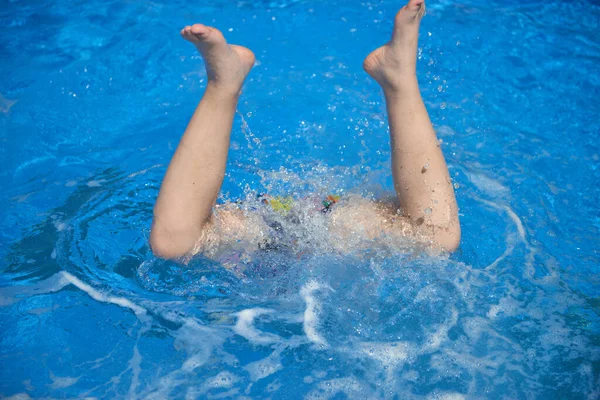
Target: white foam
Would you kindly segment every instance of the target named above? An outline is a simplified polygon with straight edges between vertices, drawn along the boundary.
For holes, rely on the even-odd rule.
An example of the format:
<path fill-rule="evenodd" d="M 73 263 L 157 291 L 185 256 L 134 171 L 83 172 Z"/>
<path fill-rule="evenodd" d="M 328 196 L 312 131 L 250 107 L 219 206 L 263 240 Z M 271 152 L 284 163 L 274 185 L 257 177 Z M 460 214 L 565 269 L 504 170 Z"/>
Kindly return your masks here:
<path fill-rule="evenodd" d="M 76 383 L 81 377 L 59 377 L 55 376 L 51 371 L 49 374 L 51 381 L 52 379 L 52 384 L 48 385 L 53 390 L 65 388 L 69 387 Z"/>
<path fill-rule="evenodd" d="M 227 371 L 221 371 L 215 376 L 206 379 L 206 381 L 199 387 L 192 387 L 187 389 L 185 397 L 186 400 L 191 400 L 201 398 L 231 398 L 238 395 L 239 389 L 236 388 L 216 395 L 205 396 L 205 394 L 214 389 L 231 389 L 235 383 L 237 383 L 240 379 L 239 377 Z"/>
<path fill-rule="evenodd" d="M 462 328 L 471 341 L 475 342 L 479 340 L 482 333 L 483 333 L 488 329 L 490 321 L 478 316 L 473 317 L 465 317 L 462 321 Z"/>
<path fill-rule="evenodd" d="M 92 180 L 88 181 L 87 186 L 90 187 L 101 187 L 104 182 L 106 182 L 106 180 L 105 179 L 102 179 L 98 180 Z"/>
<path fill-rule="evenodd" d="M 62 271 L 61 273 L 64 279 L 86 293 L 95 300 L 100 302 L 114 304 L 118 306 L 132 310 L 139 319 L 147 320 L 147 310 L 125 298 L 107 295 L 95 289 L 70 273 Z"/>
<path fill-rule="evenodd" d="M 139 377 L 141 373 L 141 367 L 142 357 L 139 351 L 136 343 L 134 349 L 133 354 L 128 363 L 128 369 L 132 370 L 132 375 L 130 387 L 128 393 L 128 398 L 135 398 L 136 392 L 139 385 Z"/>
<path fill-rule="evenodd" d="M 234 332 L 243 337 L 252 343 L 262 345 L 279 342 L 282 339 L 278 336 L 270 333 L 261 332 L 253 326 L 254 319 L 261 315 L 272 313 L 274 312 L 274 310 L 259 308 L 255 308 L 251 309 L 247 309 L 234 314 L 237 318 L 237 322 L 233 328 Z"/>
<path fill-rule="evenodd" d="M 445 392 L 447 393 L 436 394 L 427 396 L 427 400 L 464 400 L 465 396 L 459 393 L 453 392 Z"/>
<path fill-rule="evenodd" d="M 55 306 L 47 307 L 43 307 L 27 310 L 27 313 L 35 315 L 41 315 L 55 310 L 59 307 L 61 307 L 57 304 L 53 305 Z"/>
<path fill-rule="evenodd" d="M 421 352 L 431 352 L 437 350 L 445 339 L 446 339 L 449 331 L 453 326 L 455 326 L 458 320 L 458 312 L 453 306 L 451 309 L 451 315 L 445 323 L 441 324 L 439 328 L 433 333 L 429 335 L 427 343 L 422 347 Z"/>
<path fill-rule="evenodd" d="M 415 303 L 419 302 L 428 301 L 432 299 L 433 298 L 438 298 L 439 296 L 437 293 L 437 285 L 433 284 L 430 284 L 420 289 L 416 296 L 415 295 L 414 301 Z"/>
<path fill-rule="evenodd" d="M 509 216 L 514 223 L 520 236 L 524 243 L 528 246 L 529 244 L 527 240 L 527 236 L 523 225 L 521 220 L 518 216 L 511 208 L 507 206 L 503 206 L 503 208 Z"/>
<path fill-rule="evenodd" d="M 272 354 L 265 358 L 248 364 L 244 368 L 250 375 L 250 379 L 254 382 L 263 379 L 272 374 L 282 369 L 283 367 L 280 360 L 280 354 L 281 350 L 275 350 Z"/>
<path fill-rule="evenodd" d="M 116 305 L 132 311 L 143 324 L 137 333 L 137 339 L 133 349 L 133 353 L 125 370 L 111 379 L 113 390 L 127 371 L 131 371 L 132 376 L 128 394 L 129 399 L 139 397 L 160 399 L 167 398 L 174 388 L 185 383 L 187 374 L 194 373 L 195 369 L 202 366 L 206 363 L 216 346 L 220 346 L 227 337 L 227 330 L 216 332 L 212 329 L 201 325 L 193 318 L 183 316 L 170 310 L 168 302 L 152 312 L 161 314 L 163 318 L 183 325 L 176 331 L 174 345 L 176 350 L 185 350 L 188 356 L 180 368 L 154 380 L 152 384 L 140 393 L 140 375 L 142 371 L 141 367 L 143 358 L 138 348 L 138 342 L 140 338 L 151 326 L 151 317 L 145 308 L 123 297 L 114 296 L 100 291 L 85 283 L 75 276 L 65 271 L 56 274 L 50 278 L 31 286 L 16 286 L 0 289 L 0 305 L 8 305 L 27 297 L 59 291 L 70 284 L 76 287 L 98 302 Z M 270 360 L 263 363 L 256 363 L 249 368 L 254 369 L 253 375 L 258 377 L 272 373 L 282 367 L 278 361 Z M 79 377 L 53 377 L 52 389 L 58 389 L 70 386 L 76 383 Z M 246 327 L 252 332 L 251 322 L 261 311 L 242 313 L 242 320 L 246 321 Z M 93 361 L 95 369 L 105 360 L 111 359 L 109 355 L 103 358 Z M 259 340 L 269 336 L 258 334 Z"/>
<path fill-rule="evenodd" d="M 313 293 L 318 290 L 324 288 L 331 290 L 333 290 L 329 285 L 322 285 L 313 280 L 306 283 L 302 288 L 300 293 L 306 304 L 306 308 L 304 314 L 303 328 L 307 338 L 312 342 L 324 346 L 328 346 L 328 344 L 324 338 L 317 332 L 318 316 L 321 310 L 321 306 L 317 299 L 313 295 Z"/>
<path fill-rule="evenodd" d="M 207 379 L 203 386 L 210 389 L 215 388 L 232 388 L 233 384 L 239 381 L 239 377 L 227 371 L 223 371 L 213 377 Z"/>
<path fill-rule="evenodd" d="M 209 359 L 215 347 L 220 347 L 228 336 L 225 330 L 215 330 L 202 325 L 194 318 L 179 316 L 173 313 L 161 312 L 162 318 L 168 318 L 171 321 L 184 324 L 174 333 L 175 339 L 174 346 L 175 350 L 185 350 L 188 356 L 180 368 L 172 371 L 160 378 L 153 381 L 153 386 L 147 389 L 148 394 L 143 396 L 137 396 L 149 399 L 160 399 L 169 398 L 172 391 L 177 387 L 185 384 L 188 380 L 190 375 L 197 374 L 196 369 L 204 366 Z M 193 394 L 199 390 L 195 389 L 189 392 Z"/>
<path fill-rule="evenodd" d="M 538 250 L 531 246 L 528 240 L 526 231 L 522 222 L 518 215 L 507 205 L 500 205 L 490 201 L 480 199 L 478 200 L 491 207 L 504 211 L 512 221 L 516 228 L 518 236 L 524 245 L 528 252 L 526 256 L 524 268 L 525 268 L 525 276 L 531 280 L 535 281 L 536 268 L 533 261 Z M 511 253 L 515 246 L 508 241 L 507 249 L 501 257 L 500 259 Z M 550 269 L 550 279 L 556 279 L 556 271 Z M 489 266 L 487 268 L 494 266 L 500 260 L 497 260 Z"/>
<path fill-rule="evenodd" d="M 33 399 L 26 393 L 19 393 L 9 397 L 4 398 L 7 400 L 28 400 Z"/>
<path fill-rule="evenodd" d="M 304 398 L 308 400 L 327 399 L 334 397 L 339 393 L 343 393 L 350 398 L 376 398 L 373 393 L 361 384 L 357 379 L 350 377 L 341 378 L 333 379 L 321 382 L 318 385 L 318 389 L 309 392 Z"/>
<path fill-rule="evenodd" d="M 362 342 L 357 345 L 359 351 L 361 355 L 365 355 L 370 358 L 380 363 L 381 370 L 385 371 L 387 384 L 391 383 L 394 379 L 394 375 L 401 366 L 408 361 L 410 357 L 414 357 L 416 350 L 412 344 L 403 342 Z M 354 348 L 348 350 L 352 355 L 356 356 L 356 349 Z"/>
<path fill-rule="evenodd" d="M 467 173 L 468 176 L 472 183 L 481 191 L 494 198 L 499 198 L 506 197 L 509 192 L 508 188 L 503 185 L 497 181 L 487 176 L 480 173 Z"/>
<path fill-rule="evenodd" d="M 163 166 L 163 164 L 156 164 L 148 168 L 132 173 L 127 176 L 127 178 L 133 178 L 139 175 L 144 174 L 153 169 L 158 168 Z"/>
<path fill-rule="evenodd" d="M 504 297 L 500 299 L 498 304 L 491 305 L 489 310 L 486 315 L 488 319 L 492 320 L 496 318 L 501 312 L 506 316 L 511 316 L 518 315 L 521 311 L 521 302 L 509 297 Z"/>
<path fill-rule="evenodd" d="M 505 250 L 502 255 L 501 255 L 495 260 L 490 264 L 484 268 L 485 270 L 489 269 L 493 269 L 497 267 L 498 264 L 511 254 L 512 254 L 515 248 L 515 242 L 516 242 L 514 234 L 509 234 L 506 239 L 507 246 Z"/>
<path fill-rule="evenodd" d="M 61 290 L 70 283 L 68 279 L 62 273 L 58 273 L 49 278 L 32 285 L 26 286 L 13 286 L 0 288 L 0 306 L 6 306 L 17 302 L 25 298 L 32 296 L 56 292 Z"/>
<path fill-rule="evenodd" d="M 197 368 L 205 364 L 212 352 L 213 346 L 223 341 L 225 337 L 219 337 L 210 329 L 201 325 L 192 318 L 185 318 L 183 326 L 178 331 L 174 345 L 176 349 L 184 349 L 190 355 L 180 368 L 184 372 L 192 372 Z"/>
<path fill-rule="evenodd" d="M 61 232 L 69 228 L 69 225 L 63 222 L 56 220 L 53 222 L 57 232 Z"/>

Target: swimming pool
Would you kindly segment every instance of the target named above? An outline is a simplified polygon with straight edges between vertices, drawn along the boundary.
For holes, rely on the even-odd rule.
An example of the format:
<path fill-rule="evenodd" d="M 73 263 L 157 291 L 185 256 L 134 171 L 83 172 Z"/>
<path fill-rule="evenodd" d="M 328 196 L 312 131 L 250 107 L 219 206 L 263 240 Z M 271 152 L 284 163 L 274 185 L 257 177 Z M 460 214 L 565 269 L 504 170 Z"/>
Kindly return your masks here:
<path fill-rule="evenodd" d="M 377 249 L 356 254 L 317 253 L 298 259 L 274 252 L 249 261 L 246 273 L 240 277 L 201 258 L 187 267 L 153 259 L 147 245 L 153 204 L 168 161 L 206 82 L 199 55 L 177 34 L 182 26 L 199 21 L 219 27 L 231 42 L 251 47 L 259 60 L 245 86 L 234 128 L 223 198 L 236 199 L 259 193 L 357 192 L 378 197 L 392 193 L 384 103 L 377 87 L 360 68 L 364 56 L 387 39 L 398 1 L 237 1 L 193 2 L 189 1 L 8 1 L 1 6 L 0 127 L 2 157 L 0 315 L 0 396 L 130 398 L 558 398 L 591 399 L 600 397 L 600 205 L 598 96 L 600 92 L 600 5 L 593 1 L 430 1 L 421 31 L 419 78 L 425 101 L 442 143 L 457 193 L 463 231 L 462 247 L 449 258 Z"/>

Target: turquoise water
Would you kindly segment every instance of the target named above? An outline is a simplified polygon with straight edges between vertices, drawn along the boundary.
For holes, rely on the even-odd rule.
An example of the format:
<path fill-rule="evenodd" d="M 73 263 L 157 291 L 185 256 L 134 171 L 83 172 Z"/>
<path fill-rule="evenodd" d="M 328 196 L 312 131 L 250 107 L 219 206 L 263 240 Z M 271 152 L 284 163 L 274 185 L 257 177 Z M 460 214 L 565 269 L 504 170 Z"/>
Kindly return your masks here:
<path fill-rule="evenodd" d="M 419 81 L 454 179 L 463 230 L 461 249 L 448 258 L 372 245 L 372 251 L 318 252 L 298 258 L 281 253 L 261 254 L 247 261 L 244 274 L 234 274 L 203 258 L 184 266 L 153 259 L 147 244 L 153 205 L 165 168 L 206 83 L 199 56 L 178 36 L 180 27 L 199 21 L 219 27 L 231 42 L 251 47 L 259 60 L 246 83 L 236 119 L 222 200 L 243 198 L 260 193 L 356 193 L 378 197 L 392 194 L 385 109 L 378 89 L 360 68 L 365 55 L 387 40 L 398 1 L 219 1 L 208 4 L 186 2 L 65 1 L 9 1 L 0 5 L 0 74 L 1 206 L 0 255 L 0 397 L 193 398 L 487 398 L 594 399 L 600 397 L 600 206 L 598 95 L 600 91 L 600 5 L 593 1 L 429 1 L 420 42 Z"/>

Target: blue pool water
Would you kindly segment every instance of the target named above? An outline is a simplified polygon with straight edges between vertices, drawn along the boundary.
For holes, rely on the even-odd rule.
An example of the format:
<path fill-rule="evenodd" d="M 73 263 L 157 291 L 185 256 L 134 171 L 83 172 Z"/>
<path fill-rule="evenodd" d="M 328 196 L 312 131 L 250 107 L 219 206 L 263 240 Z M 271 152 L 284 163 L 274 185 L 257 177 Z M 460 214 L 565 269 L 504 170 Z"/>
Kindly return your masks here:
<path fill-rule="evenodd" d="M 480 398 L 596 399 L 600 397 L 600 120 L 600 4 L 596 1 L 431 0 L 421 30 L 419 77 L 423 95 L 443 145 L 457 194 L 463 230 L 462 247 L 449 258 L 383 248 L 337 254 L 319 251 L 296 260 L 281 253 L 257 256 L 240 276 L 200 258 L 185 266 L 153 259 L 147 244 L 153 205 L 167 163 L 206 83 L 200 57 L 178 35 L 180 27 L 199 21 L 219 27 L 231 41 L 253 48 L 258 61 L 246 84 L 235 123 L 223 199 L 237 199 L 266 191 L 273 193 L 349 192 L 380 196 L 392 193 L 385 109 L 379 90 L 360 68 L 364 55 L 387 40 L 398 1 L 316 1 L 220 0 L 209 2 L 157 1 L 7 0 L 0 5 L 0 154 L 2 159 L 0 209 L 0 397 L 41 398 L 263 398 L 286 399 L 352 398 L 443 399 Z"/>

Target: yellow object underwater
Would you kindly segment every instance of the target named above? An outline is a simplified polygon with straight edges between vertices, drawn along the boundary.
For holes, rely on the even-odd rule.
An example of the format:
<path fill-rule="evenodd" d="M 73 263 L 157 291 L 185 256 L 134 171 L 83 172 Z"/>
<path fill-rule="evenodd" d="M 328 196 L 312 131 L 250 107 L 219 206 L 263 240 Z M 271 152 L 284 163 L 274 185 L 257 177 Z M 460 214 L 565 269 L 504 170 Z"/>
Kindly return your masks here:
<path fill-rule="evenodd" d="M 266 195 L 262 195 L 262 203 L 270 205 L 271 209 L 283 215 L 287 215 L 292 209 L 294 205 L 294 201 L 293 197 L 289 196 L 279 196 L 271 197 Z M 322 203 L 323 207 L 320 212 L 326 213 L 332 210 L 330 208 L 340 200 L 340 196 L 336 195 L 329 195 Z"/>
<path fill-rule="evenodd" d="M 287 214 L 292 209 L 294 202 L 291 196 L 284 197 L 280 196 L 276 196 L 276 197 L 268 199 L 268 202 L 272 209 L 283 214 Z"/>

